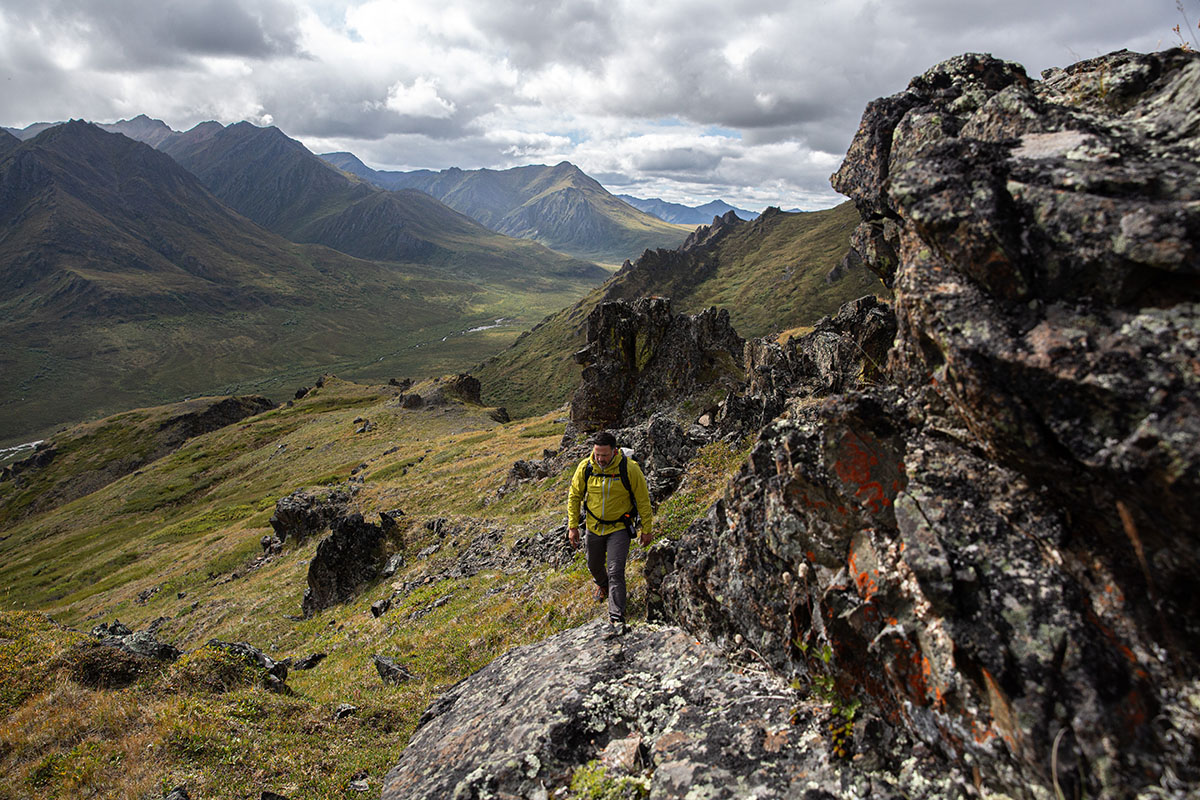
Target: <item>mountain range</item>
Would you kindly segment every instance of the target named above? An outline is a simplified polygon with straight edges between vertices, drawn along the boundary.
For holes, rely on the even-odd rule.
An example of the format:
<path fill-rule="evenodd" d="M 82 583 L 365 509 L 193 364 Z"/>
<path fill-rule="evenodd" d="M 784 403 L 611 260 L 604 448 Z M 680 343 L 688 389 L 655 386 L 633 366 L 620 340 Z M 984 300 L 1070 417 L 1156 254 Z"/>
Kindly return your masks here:
<path fill-rule="evenodd" d="M 522 326 L 573 302 L 610 273 L 591 263 L 549 249 L 535 239 L 606 259 L 678 244 L 686 231 L 630 207 L 570 163 L 512 169 L 400 173 L 370 170 L 351 154 L 315 155 L 274 127 L 206 122 L 182 133 L 144 115 L 100 126 L 78 121 L 0 131 L 0 264 L 3 280 L 0 364 L 11 378 L 0 391 L 0 440 L 25 439 L 60 422 L 197 393 L 241 387 L 281 398 L 288 384 L 319 368 L 376 378 L 464 368 L 512 342 Z M 770 298 L 738 299 L 743 308 L 773 309 Z M 517 376 L 509 393 L 518 409 L 526 407 Z M 724 287 L 745 280 L 731 274 L 716 281 Z M 821 251 L 822 264 L 841 256 Z"/>
<path fill-rule="evenodd" d="M 709 202 L 699 206 L 691 206 L 665 201 L 658 198 L 645 199 L 623 194 L 615 196 L 632 206 L 670 223 L 693 226 L 710 224 L 714 218 L 722 217 L 732 210 L 740 219 L 748 221 L 756 218 L 758 213 L 737 208 L 720 199 Z"/>
<path fill-rule="evenodd" d="M 677 246 L 691 230 L 675 226 L 618 199 L 568 161 L 552 167 L 530 166 L 506 170 L 461 170 L 398 172 L 372 170 L 351 153 L 332 153 L 321 157 L 341 170 L 386 190 L 414 189 L 434 197 L 492 231 L 520 239 L 532 239 L 552 249 L 585 260 L 615 265 L 648 249 Z M 316 221 L 312 216 L 321 206 L 319 202 L 301 199 L 309 208 L 269 208 L 278 201 L 263 198 L 274 188 L 309 191 L 311 177 L 318 172 L 312 164 L 297 165 L 309 151 L 277 130 L 239 123 L 227 127 L 215 122 L 202 123 L 185 132 L 176 132 L 161 121 L 143 115 L 98 126 L 105 130 L 119 133 L 170 153 L 203 179 L 216 195 L 259 223 L 296 241 L 318 241 L 342 249 L 352 245 L 359 256 L 388 259 L 398 253 L 410 256 L 421 245 L 410 238 L 408 231 L 396 234 L 393 240 L 364 245 L 359 214 L 366 210 L 371 227 L 403 224 L 419 229 L 413 218 L 437 213 L 412 196 L 395 204 L 377 198 L 365 208 Z M 363 198 L 325 175 L 316 181 L 320 189 L 342 194 L 335 207 Z M 286 178 L 271 174 L 263 184 L 238 173 L 234 165 L 289 173 Z M 23 141 L 61 123 L 36 123 L 21 129 L 3 129 Z M 433 229 L 443 229 L 447 221 L 444 216 L 429 222 Z M 256 140 L 253 131 L 269 131 Z"/>
<path fill-rule="evenodd" d="M 274 127 L 260 128 L 244 122 L 226 127 L 210 122 L 168 137 L 158 147 L 199 178 L 214 195 L 236 211 L 292 241 L 323 244 L 361 258 L 449 267 L 474 278 L 515 280 L 524 285 L 542 275 L 600 280 L 607 274 L 595 265 L 555 253 L 532 241 L 519 241 L 500 235 L 420 191 L 387 191 L 334 168 Z"/>
<path fill-rule="evenodd" d="M 642 212 L 609 193 L 604 187 L 568 161 L 552 166 L 533 165 L 504 170 L 465 170 L 453 168 L 437 172 L 426 170 L 403 172 L 373 170 L 351 153 L 322 154 L 327 162 L 385 189 L 419 189 L 498 232 L 520 238 L 532 238 L 553 249 L 586 259 L 615 264 L 638 256 L 643 250 L 677 247 L 690 231 Z"/>
<path fill-rule="evenodd" d="M 292 214 L 306 192 L 336 212 L 307 220 L 349 219 L 362 230 L 361 251 L 400 241 L 387 261 L 361 259 L 318 244 L 297 244 L 256 224 L 221 201 L 194 175 L 162 151 L 80 121 L 47 128 L 27 141 L 0 139 L 0 363 L 7 379 L 0 389 L 0 440 L 33 434 L 59 422 L 192 393 L 246 384 L 279 397 L 288 385 L 329 367 L 388 375 L 384 370 L 443 369 L 453 348 L 413 348 L 500 318 L 536 319 L 578 296 L 607 273 L 594 265 L 494 233 L 416 191 L 395 196 L 339 173 L 272 129 L 211 130 L 208 142 L 240 146 L 224 171 L 202 152 L 190 161 L 233 203 L 290 233 L 302 229 L 253 185 L 222 178 L 245 173 L 269 182 L 273 165 L 281 172 L 272 187 Z M 283 153 L 264 163 L 253 158 L 273 147 Z M 478 346 L 496 347 L 492 334 L 471 339 Z M 468 348 L 450 359 L 473 360 L 477 351 Z M 371 211 L 384 218 L 375 228 L 368 225 Z M 195 142 L 182 134 L 177 146 Z"/>
<path fill-rule="evenodd" d="M 160 120 L 153 119 L 144 114 L 133 118 L 112 123 L 92 123 L 108 132 L 120 133 L 128 137 L 155 147 L 176 132 Z M 59 122 L 39 122 L 19 129 L 8 127 L 1 129 L 21 140 L 28 140 L 48 129 L 65 123 Z"/>

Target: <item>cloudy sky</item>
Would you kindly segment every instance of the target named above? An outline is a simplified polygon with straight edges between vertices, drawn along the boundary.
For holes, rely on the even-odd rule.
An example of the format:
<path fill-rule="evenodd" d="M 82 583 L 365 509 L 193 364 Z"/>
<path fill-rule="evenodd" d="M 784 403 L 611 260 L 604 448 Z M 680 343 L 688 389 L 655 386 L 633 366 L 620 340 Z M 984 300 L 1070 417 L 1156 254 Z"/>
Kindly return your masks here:
<path fill-rule="evenodd" d="M 559 0 L 341 0 L 0 0 L 0 124 L 11 127 L 70 118 L 108 122 L 145 113 L 180 131 L 206 119 L 274 124 L 318 153 L 345 149 L 381 169 L 506 167 L 571 160 L 615 192 L 696 204 L 720 197 L 755 211 L 768 204 L 812 209 L 836 203 L 827 179 L 842 158 L 867 100 L 902 90 L 910 78 L 941 59 L 970 50 L 1024 63 L 1030 74 L 1121 48 L 1150 52 L 1178 42 L 1172 26 L 1183 22 L 1174 0 Z M 1183 0 L 1193 27 L 1200 21 L 1200 0 Z"/>

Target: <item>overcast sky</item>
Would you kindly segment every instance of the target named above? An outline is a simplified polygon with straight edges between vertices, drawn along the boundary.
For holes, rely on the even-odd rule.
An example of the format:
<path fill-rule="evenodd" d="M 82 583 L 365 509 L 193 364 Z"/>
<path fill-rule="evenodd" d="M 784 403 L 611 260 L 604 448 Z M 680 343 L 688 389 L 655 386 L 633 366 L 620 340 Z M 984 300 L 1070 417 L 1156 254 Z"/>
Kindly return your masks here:
<path fill-rule="evenodd" d="M 207 119 L 274 124 L 318 153 L 346 149 L 378 169 L 498 168 L 570 160 L 614 192 L 695 204 L 718 198 L 756 211 L 767 204 L 814 209 L 838 202 L 827 181 L 845 153 L 867 100 L 902 90 L 910 78 L 942 59 L 971 50 L 1023 63 L 1031 74 L 1124 47 L 1146 53 L 1178 42 L 1171 26 L 1182 22 L 1174 0 L 565 0 L 426 0 L 339 2 L 332 0 L 0 0 L 0 124 L 13 127 L 72 118 L 109 122 L 146 113 L 180 131 Z M 1193 27 L 1200 21 L 1200 0 L 1183 0 Z"/>

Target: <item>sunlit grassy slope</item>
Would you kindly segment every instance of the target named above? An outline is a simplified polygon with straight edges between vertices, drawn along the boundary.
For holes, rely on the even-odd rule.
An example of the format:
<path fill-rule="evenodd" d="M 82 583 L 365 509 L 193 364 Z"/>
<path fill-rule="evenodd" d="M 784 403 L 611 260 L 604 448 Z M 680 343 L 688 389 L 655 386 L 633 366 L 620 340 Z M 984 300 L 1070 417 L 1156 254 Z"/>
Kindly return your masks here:
<path fill-rule="evenodd" d="M 581 301 L 549 317 L 511 346 L 472 372 L 483 382 L 485 400 L 504 406 L 515 415 L 541 413 L 564 402 L 579 383 L 579 369 L 571 355 L 585 343 L 587 315 L 600 301 L 635 298 L 651 294 L 670 296 L 674 312 L 694 313 L 714 305 L 728 310 L 735 328 L 743 337 L 762 336 L 799 326 L 811 325 L 847 301 L 868 294 L 888 292 L 865 268 L 829 283 L 825 276 L 846 256 L 850 235 L 860 219 L 849 201 L 831 210 L 802 213 L 770 211 L 730 232 L 711 249 L 690 254 L 656 253 L 632 270 L 611 279 Z"/>
<path fill-rule="evenodd" d="M 395 387 L 362 385 L 331 378 L 302 400 L 189 441 L 177 451 L 85 497 L 25 518 L 11 482 L 0 483 L 0 587 L 0 711 L 0 797 L 147 797 L 184 783 L 194 798 L 243 798 L 268 790 L 295 797 L 342 798 L 352 777 L 364 769 L 375 794 L 428 703 L 449 686 L 514 645 L 534 641 L 598 615 L 581 555 L 567 568 L 481 573 L 466 579 L 435 579 L 404 596 L 390 612 L 376 620 L 368 608 L 401 584 L 440 575 L 481 531 L 502 529 L 501 552 L 519 538 L 549 531 L 563 520 L 567 472 L 496 498 L 512 463 L 558 445 L 565 421 L 555 413 L 500 426 L 482 408 L 458 402 L 409 411 L 394 405 Z M 403 509 L 402 535 L 390 545 L 406 555 L 406 566 L 392 578 L 369 586 L 355 601 L 300 620 L 300 602 L 319 535 L 250 571 L 277 499 L 300 487 L 345 486 L 353 471 L 363 480 L 353 506 L 372 520 L 378 510 Z M 80 630 L 115 617 L 139 630 L 159 619 L 158 638 L 191 650 L 212 639 L 250 642 L 277 658 L 323 652 L 329 657 L 311 671 L 293 671 L 287 681 L 297 694 L 283 698 L 242 680 L 223 693 L 202 687 L 195 672 L 215 656 L 198 655 L 122 690 L 87 690 L 67 677 L 73 645 L 84 637 L 48 622 L 42 613 Z M 79 451 L 48 466 L 43 481 L 68 480 L 81 463 L 94 465 L 136 446 L 136 431 L 177 408 L 132 411 L 75 433 Z M 743 457 L 745 451 L 719 443 L 698 458 L 677 498 L 663 509 L 664 534 L 673 535 L 705 507 Z M 394 657 L 418 676 L 400 687 L 383 685 L 370 660 L 377 653 Z M 632 618 L 645 611 L 640 560 L 631 565 Z M 445 517 L 456 532 L 440 540 L 424 523 Z M 359 707 L 351 717 L 334 721 L 334 710 L 344 702 Z M 372 431 L 356 435 L 359 417 L 372 421 Z M 426 559 L 416 554 L 435 542 L 442 547 Z"/>

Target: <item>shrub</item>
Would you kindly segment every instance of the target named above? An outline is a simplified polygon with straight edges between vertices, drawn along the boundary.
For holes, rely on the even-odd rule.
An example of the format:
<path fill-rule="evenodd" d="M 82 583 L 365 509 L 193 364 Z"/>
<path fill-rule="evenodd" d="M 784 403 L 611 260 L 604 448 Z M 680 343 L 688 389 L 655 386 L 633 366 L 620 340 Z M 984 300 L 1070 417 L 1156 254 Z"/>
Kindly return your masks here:
<path fill-rule="evenodd" d="M 184 655 L 172 666 L 168 676 L 170 683 L 180 690 L 199 690 L 214 693 L 221 693 L 254 685 L 258 678 L 257 671 L 247 663 L 243 657 L 223 649 L 205 646 Z"/>
<path fill-rule="evenodd" d="M 116 689 L 128 686 L 144 675 L 154 674 L 162 670 L 163 663 L 152 658 L 131 653 L 116 647 L 102 644 L 96 641 L 84 641 L 70 647 L 52 662 L 52 667 L 63 670 L 74 682 L 92 689 Z"/>

